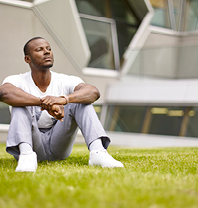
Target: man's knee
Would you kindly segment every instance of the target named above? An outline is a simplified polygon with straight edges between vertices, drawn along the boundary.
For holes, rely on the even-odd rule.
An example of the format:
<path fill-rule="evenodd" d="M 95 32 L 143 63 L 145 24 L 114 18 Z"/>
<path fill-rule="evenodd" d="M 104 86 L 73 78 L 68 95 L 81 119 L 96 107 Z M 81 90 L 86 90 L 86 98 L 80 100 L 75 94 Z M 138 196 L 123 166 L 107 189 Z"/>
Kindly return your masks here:
<path fill-rule="evenodd" d="M 28 117 L 30 118 L 32 116 L 33 112 L 33 110 L 31 106 L 26 106 L 28 107 L 24 106 L 26 107 L 12 107 L 11 111 L 12 117 L 15 115 L 20 116 L 18 115 Z M 20 120 L 20 117 L 19 118 Z"/>

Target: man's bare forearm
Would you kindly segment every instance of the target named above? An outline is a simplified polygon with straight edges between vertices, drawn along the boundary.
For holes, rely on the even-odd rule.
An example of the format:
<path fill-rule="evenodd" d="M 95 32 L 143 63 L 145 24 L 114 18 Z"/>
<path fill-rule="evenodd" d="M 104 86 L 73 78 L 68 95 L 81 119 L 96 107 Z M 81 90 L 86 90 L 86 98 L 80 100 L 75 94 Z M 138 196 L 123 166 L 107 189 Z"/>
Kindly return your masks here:
<path fill-rule="evenodd" d="M 0 101 L 12 106 L 16 107 L 19 106 L 40 106 L 40 98 L 34 96 L 25 92 L 21 89 L 9 83 L 6 83 L 1 86 L 0 87 Z"/>
<path fill-rule="evenodd" d="M 66 96 L 69 98 L 67 99 L 63 97 L 47 96 L 41 99 L 41 105 L 42 109 L 50 110 L 54 104 L 63 105 L 67 104 L 68 100 L 70 104 L 71 103 L 77 103 L 90 104 L 96 101 L 100 96 L 100 94 L 97 88 L 91 85 L 82 83 L 75 88 L 74 92 Z"/>
<path fill-rule="evenodd" d="M 75 89 L 75 91 L 69 95 L 68 94 L 69 100 L 69 102 L 74 103 L 78 103 L 89 104 L 95 102 L 98 98 L 99 100 L 100 94 L 97 88 L 91 85 L 87 84 L 79 84 Z"/>

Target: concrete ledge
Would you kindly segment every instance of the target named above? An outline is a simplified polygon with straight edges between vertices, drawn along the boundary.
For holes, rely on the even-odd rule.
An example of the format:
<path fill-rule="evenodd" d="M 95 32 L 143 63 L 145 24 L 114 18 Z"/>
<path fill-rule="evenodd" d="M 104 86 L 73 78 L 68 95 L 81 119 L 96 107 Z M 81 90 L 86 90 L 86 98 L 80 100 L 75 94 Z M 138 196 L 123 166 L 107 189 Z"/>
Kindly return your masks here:
<path fill-rule="evenodd" d="M 8 130 L 9 129 L 9 125 L 5 124 L 0 124 L 0 142 L 6 142 Z"/>
<path fill-rule="evenodd" d="M 107 132 L 112 141 L 111 145 L 126 147 L 141 148 L 170 147 L 198 147 L 198 138 L 186 137 L 169 136 L 157 135 L 142 134 L 128 133 L 111 132 Z"/>
<path fill-rule="evenodd" d="M 9 126 L 8 124 L 0 124 L 0 132 L 8 132 Z"/>
<path fill-rule="evenodd" d="M 117 146 L 129 148 L 148 148 L 167 147 L 198 147 L 198 138 L 186 137 L 166 136 L 158 135 L 138 134 L 132 133 L 112 132 L 107 132 L 107 134 L 110 138 L 112 142 L 111 143 L 110 145 L 115 146 Z M 0 125 L 0 142 L 1 142 L 5 143 L 6 141 L 9 125 Z M 84 138 L 83 137 L 80 131 L 79 131 L 76 138 L 75 144 L 85 144 Z"/>
<path fill-rule="evenodd" d="M 110 137 L 111 141 L 111 146 L 117 146 L 129 148 L 143 148 L 172 147 L 198 147 L 198 138 L 186 137 L 168 136 L 158 135 L 138 134 L 132 133 L 112 132 L 107 132 L 107 135 Z M 75 143 L 78 144 L 85 144 L 84 139 L 81 133 L 79 132 L 76 139 Z"/>

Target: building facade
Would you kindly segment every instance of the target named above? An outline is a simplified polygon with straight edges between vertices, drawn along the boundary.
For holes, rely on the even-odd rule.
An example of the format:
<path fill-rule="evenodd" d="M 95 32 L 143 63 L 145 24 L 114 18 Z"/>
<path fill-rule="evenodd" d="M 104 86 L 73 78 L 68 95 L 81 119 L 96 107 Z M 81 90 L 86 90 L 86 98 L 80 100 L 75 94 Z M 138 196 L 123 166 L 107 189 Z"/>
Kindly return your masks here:
<path fill-rule="evenodd" d="M 32 1 L 0 0 L 1 42 L 0 83 L 7 75 L 22 73 L 30 70 L 24 61 L 22 48 L 26 41 L 35 36 L 42 36 L 51 44 L 55 58 L 54 71 L 80 76 L 84 81 L 98 87 L 101 93 L 101 99 L 94 104 L 97 113 L 106 130 L 110 132 L 145 135 L 160 135 L 198 138 L 198 98 L 197 94 L 198 88 L 198 20 L 198 1 L 194 0 L 67 0 L 38 0 Z M 10 121 L 10 114 L 7 105 L 0 103 L 0 128 L 6 132 Z"/>

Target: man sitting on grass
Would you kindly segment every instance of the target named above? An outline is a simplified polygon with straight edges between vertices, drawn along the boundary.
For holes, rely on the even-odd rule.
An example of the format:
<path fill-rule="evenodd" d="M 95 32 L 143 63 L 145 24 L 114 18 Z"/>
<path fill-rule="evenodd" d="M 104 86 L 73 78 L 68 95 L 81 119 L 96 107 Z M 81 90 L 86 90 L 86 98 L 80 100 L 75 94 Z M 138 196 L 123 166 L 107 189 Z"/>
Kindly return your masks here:
<path fill-rule="evenodd" d="M 24 47 L 25 61 L 29 64 L 31 71 L 18 75 L 13 75 L 6 78 L 0 88 L 0 101 L 8 104 L 12 106 L 11 113 L 12 117 L 8 134 L 6 149 L 8 153 L 12 154 L 18 162 L 16 172 L 35 172 L 37 168 L 37 161 L 50 160 L 61 160 L 67 158 L 71 153 L 75 139 L 78 127 L 79 127 L 85 139 L 86 144 L 90 152 L 89 161 L 89 165 L 94 165 L 104 167 L 123 167 L 123 164 L 110 156 L 106 150 L 110 141 L 103 128 L 91 103 L 97 100 L 100 96 L 98 89 L 91 85 L 85 84 L 81 78 L 57 73 L 50 70 L 53 65 L 54 60 L 50 45 L 46 40 L 40 37 L 36 37 L 29 40 Z"/>

